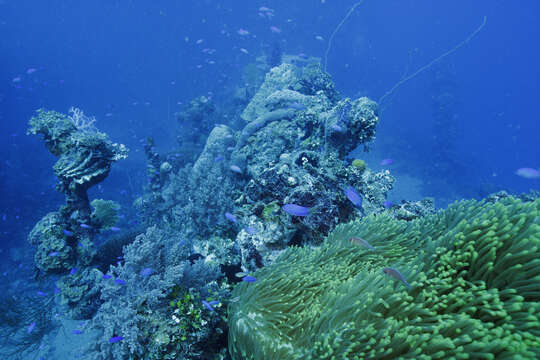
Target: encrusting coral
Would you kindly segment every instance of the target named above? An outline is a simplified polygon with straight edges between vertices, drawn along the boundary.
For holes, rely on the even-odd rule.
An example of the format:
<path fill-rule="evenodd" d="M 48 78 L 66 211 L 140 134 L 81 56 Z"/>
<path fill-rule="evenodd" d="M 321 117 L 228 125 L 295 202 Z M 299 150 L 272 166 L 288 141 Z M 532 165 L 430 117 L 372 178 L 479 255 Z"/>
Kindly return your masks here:
<path fill-rule="evenodd" d="M 229 307 L 229 349 L 233 359 L 390 359 L 397 358 L 434 359 L 438 358 L 531 359 L 540 357 L 540 199 L 526 203 L 510 196 L 494 203 L 471 201 L 464 201 L 453 204 L 447 210 L 408 222 L 394 219 L 385 213 L 338 226 L 319 248 L 288 248 L 273 264 L 254 272 L 255 282 L 243 283 L 235 287 Z M 382 271 L 388 267 L 398 270 L 404 276 L 405 283 Z M 351 241 L 352 236 L 364 241 Z"/>

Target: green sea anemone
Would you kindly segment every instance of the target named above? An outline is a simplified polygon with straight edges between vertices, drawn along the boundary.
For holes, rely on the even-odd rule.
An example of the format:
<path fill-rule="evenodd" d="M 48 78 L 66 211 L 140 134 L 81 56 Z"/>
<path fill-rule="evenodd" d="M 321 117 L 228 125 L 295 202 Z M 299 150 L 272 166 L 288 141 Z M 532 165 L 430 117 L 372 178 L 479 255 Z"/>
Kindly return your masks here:
<path fill-rule="evenodd" d="M 426 359 L 474 358 L 479 359 L 531 359 L 540 357 L 540 199 L 530 202 L 507 198 L 495 203 L 464 201 L 451 205 L 447 210 L 408 222 L 397 220 L 384 213 L 338 226 L 318 249 L 290 247 L 271 265 L 254 273 L 255 282 L 239 284 L 234 290 L 229 308 L 229 350 L 233 359 L 386 359 L 403 358 Z M 386 267 L 399 270 L 411 288 L 382 271 Z M 361 246 L 361 242 L 349 241 L 351 237 L 361 238 L 374 247 Z"/>

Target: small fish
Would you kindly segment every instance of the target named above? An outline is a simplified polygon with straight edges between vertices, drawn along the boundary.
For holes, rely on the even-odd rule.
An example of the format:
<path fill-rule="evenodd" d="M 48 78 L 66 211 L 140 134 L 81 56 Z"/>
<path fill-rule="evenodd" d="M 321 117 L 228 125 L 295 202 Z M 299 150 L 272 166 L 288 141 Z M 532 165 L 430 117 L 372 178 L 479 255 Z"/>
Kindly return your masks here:
<path fill-rule="evenodd" d="M 248 275 L 244 272 L 238 272 L 234 274 L 236 275 L 235 276 L 239 278 L 242 278 Z"/>
<path fill-rule="evenodd" d="M 281 33 L 281 29 L 275 26 L 270 26 L 270 29 L 272 33 L 276 33 L 277 34 Z"/>
<path fill-rule="evenodd" d="M 238 222 L 236 218 L 232 213 L 226 212 L 224 215 L 227 219 L 228 220 L 236 224 Z"/>
<path fill-rule="evenodd" d="M 219 301 L 215 300 L 208 302 L 204 300 L 202 300 L 203 305 L 209 310 L 211 311 L 215 311 L 215 308 L 214 310 L 213 305 L 215 305 L 219 303 Z"/>
<path fill-rule="evenodd" d="M 145 268 L 140 271 L 140 275 L 143 277 L 147 277 L 151 275 L 154 271 L 153 269 L 149 267 L 150 268 Z"/>
<path fill-rule="evenodd" d="M 112 275 L 106 274 L 105 274 L 101 277 L 104 279 L 111 279 L 112 277 Z"/>
<path fill-rule="evenodd" d="M 322 36 L 318 35 L 317 36 L 316 34 L 315 39 L 319 41 L 324 41 L 324 38 Z"/>
<path fill-rule="evenodd" d="M 21 77 L 16 77 L 11 80 L 13 81 L 11 82 L 16 83 L 21 81 Z"/>
<path fill-rule="evenodd" d="M 388 209 L 392 207 L 393 205 L 393 203 L 392 202 L 387 200 L 387 202 L 386 200 L 383 204 L 384 207 Z"/>
<path fill-rule="evenodd" d="M 121 336 L 114 336 L 109 339 L 109 343 L 116 343 L 122 341 L 124 338 Z"/>
<path fill-rule="evenodd" d="M 83 331 L 78 329 L 74 329 L 73 331 L 72 329 L 72 334 L 74 334 L 78 335 L 83 333 Z"/>
<path fill-rule="evenodd" d="M 90 229 L 91 227 L 90 225 L 83 223 L 79 225 L 81 226 L 79 227 L 86 229 Z"/>
<path fill-rule="evenodd" d="M 521 177 L 528 179 L 536 179 L 540 178 L 540 171 L 533 168 L 520 168 L 516 170 L 515 174 Z"/>
<path fill-rule="evenodd" d="M 27 333 L 30 334 L 34 329 L 36 325 L 36 322 L 32 322 L 28 327 L 27 329 Z"/>
<path fill-rule="evenodd" d="M 230 168 L 230 170 L 236 173 L 241 174 L 243 173 L 241 168 L 239 166 L 235 165 L 231 165 Z"/>
<path fill-rule="evenodd" d="M 72 236 L 73 234 L 73 232 L 65 229 L 63 231 L 64 235 L 68 236 Z"/>
<path fill-rule="evenodd" d="M 255 235 L 257 233 L 257 229 L 255 227 L 251 226 L 248 226 L 243 229 L 250 235 Z"/>
<path fill-rule="evenodd" d="M 27 74 L 31 74 L 37 71 L 37 69 L 35 68 L 30 68 L 26 70 L 26 72 Z"/>
<path fill-rule="evenodd" d="M 380 165 L 385 166 L 390 165 L 394 163 L 394 160 L 389 158 L 385 159 L 383 159 L 380 163 Z"/>
<path fill-rule="evenodd" d="M 126 281 L 125 281 L 121 279 L 118 278 L 114 280 L 115 283 L 121 285 L 126 285 Z"/>
<path fill-rule="evenodd" d="M 310 214 L 312 210 L 312 208 L 302 206 L 295 204 L 284 204 L 282 207 L 283 211 L 291 215 L 298 216 L 306 216 Z"/>
<path fill-rule="evenodd" d="M 219 155 L 215 158 L 215 162 L 219 162 L 223 160 L 223 156 Z"/>
<path fill-rule="evenodd" d="M 374 252 L 375 248 L 365 240 L 359 237 L 351 237 L 349 241 L 352 244 L 360 245 Z"/>
<path fill-rule="evenodd" d="M 389 276 L 390 276 L 401 282 L 409 289 L 411 288 L 410 284 L 409 284 L 401 273 L 396 269 L 389 267 L 384 267 L 382 271 Z"/>
<path fill-rule="evenodd" d="M 121 230 L 121 228 L 113 226 L 109 228 L 111 231 L 117 232 Z"/>
<path fill-rule="evenodd" d="M 347 186 L 344 190 L 344 192 L 347 198 L 357 207 L 361 207 L 362 205 L 362 198 L 353 187 L 349 186 Z"/>
<path fill-rule="evenodd" d="M 249 275 L 247 275 L 242 278 L 242 281 L 247 282 L 255 282 L 257 279 L 256 278 Z"/>
<path fill-rule="evenodd" d="M 75 275 L 77 273 L 78 269 L 75 267 L 73 267 L 70 271 L 70 275 Z"/>
<path fill-rule="evenodd" d="M 37 291 L 36 293 L 37 295 L 42 297 L 47 296 L 47 293 L 42 291 Z"/>
<path fill-rule="evenodd" d="M 57 251 L 52 251 L 54 252 L 50 252 L 48 255 L 48 256 L 53 257 L 55 257 L 59 255 L 59 252 Z"/>
<path fill-rule="evenodd" d="M 248 54 L 249 53 L 247 49 L 243 48 L 240 48 L 240 51 L 246 54 Z"/>
<path fill-rule="evenodd" d="M 249 35 L 249 31 L 241 28 L 241 29 L 238 30 L 237 33 L 242 36 L 246 36 Z"/>

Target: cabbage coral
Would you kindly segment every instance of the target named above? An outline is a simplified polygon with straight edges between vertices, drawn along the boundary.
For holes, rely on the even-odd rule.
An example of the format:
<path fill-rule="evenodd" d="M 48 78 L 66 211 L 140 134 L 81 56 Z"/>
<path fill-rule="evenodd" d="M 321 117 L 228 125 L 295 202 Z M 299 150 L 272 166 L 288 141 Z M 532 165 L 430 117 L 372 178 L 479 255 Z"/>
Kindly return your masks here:
<path fill-rule="evenodd" d="M 229 350 L 233 359 L 385 359 L 404 358 L 425 359 L 474 358 L 478 359 L 509 358 L 515 359 L 540 358 L 540 198 L 530 203 L 508 198 L 495 203 L 464 201 L 451 205 L 447 210 L 409 222 L 396 220 L 385 214 L 338 226 L 318 249 L 290 247 L 271 265 L 252 274 L 258 281 L 237 285 L 229 307 Z M 385 267 L 398 268 L 412 288 L 382 272 Z M 374 250 L 350 240 L 351 237 L 360 237 L 372 245 Z"/>

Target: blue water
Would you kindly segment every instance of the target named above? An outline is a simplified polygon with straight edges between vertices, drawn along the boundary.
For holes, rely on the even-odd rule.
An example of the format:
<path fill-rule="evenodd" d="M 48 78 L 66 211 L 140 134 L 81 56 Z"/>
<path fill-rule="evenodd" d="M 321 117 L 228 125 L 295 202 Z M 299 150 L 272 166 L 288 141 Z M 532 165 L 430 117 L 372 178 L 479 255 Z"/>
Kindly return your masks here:
<path fill-rule="evenodd" d="M 39 107 L 66 113 L 72 105 L 97 118 L 97 126 L 113 140 L 130 148 L 129 158 L 113 165 L 109 178 L 89 191 L 90 198 L 100 197 L 114 200 L 122 205 L 123 227 L 138 219 L 132 204 L 148 183 L 143 144 L 148 135 L 154 138 L 159 152 L 173 151 L 179 126 L 174 114 L 202 94 L 220 104 L 227 104 L 235 86 L 241 83 L 243 69 L 277 45 L 284 54 L 304 54 L 324 59 L 329 38 L 355 2 L 326 0 L 215 1 L 119 0 L 71 1 L 0 0 L 0 246 L 4 277 L 32 283 L 32 253 L 25 238 L 37 221 L 64 203 L 64 196 L 54 190 L 56 180 L 51 168 L 57 159 L 48 152 L 39 136 L 27 136 L 28 120 Z M 432 196 L 438 208 L 463 198 L 481 198 L 500 190 L 515 194 L 540 189 L 540 180 L 516 176 L 517 168 L 540 168 L 540 108 L 538 98 L 540 92 L 539 1 L 495 1 L 367 0 L 353 11 L 334 36 L 327 58 L 327 69 L 342 97 L 367 96 L 377 102 L 394 85 L 462 42 L 486 21 L 478 34 L 457 49 L 399 86 L 384 103 L 376 135 L 368 153 L 356 150 L 375 169 L 381 169 L 379 162 L 386 157 L 395 160 L 390 170 L 396 178 L 396 188 L 390 196 L 394 202 Z M 442 111 L 435 99 L 446 92 L 451 104 Z M 260 16 L 260 6 L 273 9 L 274 16 Z M 453 120 L 437 124 L 437 116 Z"/>

